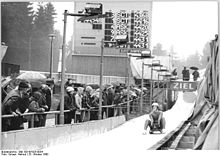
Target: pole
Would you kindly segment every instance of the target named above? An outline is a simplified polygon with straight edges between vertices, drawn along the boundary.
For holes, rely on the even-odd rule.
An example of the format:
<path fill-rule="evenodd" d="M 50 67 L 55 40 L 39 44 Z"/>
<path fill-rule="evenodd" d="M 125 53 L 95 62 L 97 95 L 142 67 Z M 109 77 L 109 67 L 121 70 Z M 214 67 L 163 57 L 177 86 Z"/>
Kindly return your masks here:
<path fill-rule="evenodd" d="M 159 87 L 160 84 L 159 83 L 159 78 L 160 74 L 158 72 L 158 91 L 157 91 L 158 93 L 160 88 Z"/>
<path fill-rule="evenodd" d="M 143 109 L 142 111 L 143 107 L 143 85 L 144 81 L 143 83 L 144 79 L 143 76 L 144 78 L 144 62 L 142 62 L 142 73 L 141 86 L 141 93 L 140 106 L 140 112 L 142 115 Z"/>
<path fill-rule="evenodd" d="M 29 36 L 28 44 L 29 48 L 28 61 L 29 70 L 33 69 L 31 67 L 31 56 L 32 52 L 31 48 L 32 50 L 31 43 L 31 36 Z"/>
<path fill-rule="evenodd" d="M 51 36 L 51 42 L 50 55 L 50 78 L 52 78 L 53 64 L 52 66 L 53 58 L 53 52 L 52 48 L 53 40 L 53 36 Z"/>
<path fill-rule="evenodd" d="M 127 74 L 128 79 L 127 84 L 127 119 L 128 119 L 130 112 L 130 104 L 129 99 L 130 101 L 130 94 L 129 96 L 130 90 L 130 73 L 129 69 L 130 65 L 130 55 L 128 55 L 127 64 L 127 72 L 128 76 Z"/>
<path fill-rule="evenodd" d="M 165 87 L 164 86 L 166 82 L 166 78 L 165 80 L 163 76 L 163 100 L 162 100 L 164 104 L 165 102 Z"/>
<path fill-rule="evenodd" d="M 64 124 L 64 93 L 65 77 L 65 63 L 66 51 L 65 53 L 66 49 L 66 30 L 67 14 L 67 10 L 65 10 L 64 13 L 64 24 L 63 37 L 62 52 L 62 61 L 61 76 L 61 96 L 60 111 L 60 124 Z"/>
<path fill-rule="evenodd" d="M 218 119 L 218 148 L 220 151 L 220 106 L 218 103 L 218 107 L 219 109 L 218 112 L 219 110 Z M 220 33 L 220 27 L 219 29 L 220 25 L 220 3 L 218 0 L 218 43 L 220 46 L 220 39 L 219 41 Z M 219 92 L 220 86 L 220 85 L 219 83 L 218 90 Z M 220 95 L 219 97 L 219 102 L 220 100 Z"/>
<path fill-rule="evenodd" d="M 153 85 L 152 81 L 153 77 L 153 67 L 151 67 L 151 75 L 150 88 L 150 105 L 152 105 L 152 101 L 153 91 Z"/>
<path fill-rule="evenodd" d="M 103 85 L 102 87 L 103 83 L 102 85 L 103 73 L 103 59 L 104 45 L 104 41 L 102 38 L 101 43 L 101 52 L 100 67 L 100 87 L 99 102 L 99 112 L 98 119 L 101 120 L 102 118 L 102 97 Z"/>

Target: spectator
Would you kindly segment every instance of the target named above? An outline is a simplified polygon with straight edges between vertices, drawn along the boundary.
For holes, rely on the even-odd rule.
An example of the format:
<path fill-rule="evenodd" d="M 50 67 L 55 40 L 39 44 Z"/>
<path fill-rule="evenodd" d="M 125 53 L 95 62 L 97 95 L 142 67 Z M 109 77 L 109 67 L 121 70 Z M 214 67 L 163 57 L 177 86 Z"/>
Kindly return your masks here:
<path fill-rule="evenodd" d="M 176 68 L 170 73 L 174 76 L 177 76 L 177 68 Z"/>
<path fill-rule="evenodd" d="M 75 95 L 74 88 L 72 87 L 67 87 L 66 90 L 64 97 L 64 110 L 70 110 L 70 112 L 65 112 L 64 115 L 64 124 L 71 124 L 72 119 L 75 117 L 76 108 L 75 103 Z M 59 103 L 57 110 L 60 110 L 60 105 Z M 58 116 L 58 124 L 59 122 L 59 114 Z"/>
<path fill-rule="evenodd" d="M 106 95 L 107 100 L 107 104 L 108 106 L 113 105 L 115 93 L 114 94 L 113 86 L 112 85 L 108 87 L 107 90 L 107 97 Z M 114 109 L 115 108 L 111 107 L 109 108 L 108 109 L 108 117 L 113 117 L 114 115 Z"/>
<path fill-rule="evenodd" d="M 37 92 L 34 92 L 32 96 L 30 98 L 30 104 L 28 108 L 29 110 L 29 112 L 44 112 L 45 110 L 45 108 L 41 108 L 39 104 L 40 99 L 41 101 L 42 95 L 39 91 L 35 91 Z M 38 127 L 42 126 L 43 116 L 44 115 L 40 114 L 38 115 L 34 115 L 34 127 Z M 29 127 L 30 129 L 31 122 L 29 119 Z"/>
<path fill-rule="evenodd" d="M 41 98 L 39 102 L 39 105 L 40 107 L 45 109 L 45 113 L 46 112 L 50 111 L 51 105 L 51 100 L 52 96 L 51 98 L 52 91 L 47 85 L 43 84 L 40 88 L 39 92 L 41 93 Z M 43 114 L 41 120 L 42 118 L 41 125 L 41 126 L 45 126 L 46 124 L 46 118 L 47 114 Z"/>
<path fill-rule="evenodd" d="M 2 123 L 2 131 L 16 130 L 23 129 L 24 129 L 24 127 L 23 123 L 24 119 L 21 115 L 22 114 L 25 112 L 27 112 L 27 109 L 29 105 L 29 95 L 30 87 L 29 83 L 25 81 L 21 81 L 19 84 L 19 86 L 11 91 L 9 93 L 5 98 L 2 105 L 2 115 L 14 115 L 14 118 L 3 118 Z"/>
<path fill-rule="evenodd" d="M 93 120 L 98 120 L 98 113 L 97 109 L 99 105 L 98 104 L 98 96 L 97 92 L 93 90 L 91 86 L 87 86 L 86 88 L 86 92 L 88 99 L 88 104 L 90 107 L 90 118 L 88 119 Z"/>
<path fill-rule="evenodd" d="M 65 84 L 65 88 L 69 87 L 73 87 L 74 89 L 74 79 L 70 78 L 68 78 L 67 82 Z"/>
<path fill-rule="evenodd" d="M 121 114 L 122 113 L 121 106 L 117 105 L 120 104 L 122 102 L 123 94 L 122 96 L 123 92 L 122 94 L 122 88 L 118 86 L 117 85 L 115 92 L 114 100 L 114 104 L 116 104 L 116 109 L 115 116 L 117 116 Z"/>
<path fill-rule="evenodd" d="M 193 77 L 193 80 L 196 81 L 197 81 L 197 80 L 200 76 L 198 71 L 196 70 L 192 73 Z"/>
<path fill-rule="evenodd" d="M 52 95 L 54 92 L 54 88 L 55 90 L 54 85 L 54 78 L 50 79 L 48 79 L 46 80 L 46 84 L 50 89 Z"/>
<path fill-rule="evenodd" d="M 87 109 L 91 109 L 91 106 L 89 105 L 90 97 L 91 96 L 90 93 L 92 93 L 93 89 L 89 86 L 87 86 L 83 93 L 82 100 L 82 108 Z M 85 116 L 84 121 L 89 121 L 90 118 L 89 113 L 88 111 L 85 111 Z"/>
<path fill-rule="evenodd" d="M 99 93 L 100 89 L 98 89 L 91 94 L 89 104 L 92 108 L 91 112 L 90 113 L 90 120 L 98 120 L 98 116 L 99 102 Z"/>
<path fill-rule="evenodd" d="M 85 114 L 84 111 L 81 111 L 82 107 L 82 96 L 84 88 L 80 87 L 78 87 L 77 90 L 77 92 L 75 96 L 75 103 L 78 110 L 76 110 L 76 117 L 75 121 L 78 122 L 82 122 L 84 119 Z"/>
<path fill-rule="evenodd" d="M 183 77 L 183 81 L 189 81 L 190 77 L 190 75 L 189 71 L 185 66 L 182 72 Z"/>

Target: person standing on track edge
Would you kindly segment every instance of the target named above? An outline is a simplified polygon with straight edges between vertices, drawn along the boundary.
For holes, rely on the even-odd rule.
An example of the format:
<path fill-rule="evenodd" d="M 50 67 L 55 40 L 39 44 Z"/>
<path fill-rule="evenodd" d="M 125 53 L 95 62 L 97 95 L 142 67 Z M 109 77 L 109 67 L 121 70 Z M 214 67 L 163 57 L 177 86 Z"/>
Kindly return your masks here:
<path fill-rule="evenodd" d="M 183 81 L 189 81 L 190 79 L 190 75 L 189 71 L 185 66 L 183 70 L 182 69 Z"/>
<path fill-rule="evenodd" d="M 159 132 L 163 133 L 163 129 L 165 128 L 165 118 L 163 116 L 163 112 L 159 110 L 159 104 L 158 103 L 154 103 L 152 104 L 153 110 L 150 112 L 149 116 L 150 120 L 148 118 L 145 122 L 144 129 L 145 130 L 144 134 L 146 134 L 146 131 L 149 125 L 150 129 L 149 133 L 152 134 L 155 129 L 155 125 L 156 126 L 159 126 L 157 127 L 156 128 L 156 130 L 161 131 Z"/>

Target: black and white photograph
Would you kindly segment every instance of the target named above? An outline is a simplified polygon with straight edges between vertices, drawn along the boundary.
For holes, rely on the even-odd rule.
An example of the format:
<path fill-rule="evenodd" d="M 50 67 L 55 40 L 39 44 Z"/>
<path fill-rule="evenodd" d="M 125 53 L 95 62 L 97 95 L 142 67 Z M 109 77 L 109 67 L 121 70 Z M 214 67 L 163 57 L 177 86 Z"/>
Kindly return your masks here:
<path fill-rule="evenodd" d="M 155 154 L 157 150 L 170 151 L 216 151 L 220 150 L 219 81 L 219 41 L 218 37 L 220 33 L 220 1 L 216 0 L 100 0 L 68 0 L 64 1 L 46 0 L 21 1 L 11 0 L 1 0 L 0 18 L 1 22 L 1 109 L 0 113 L 1 135 L 0 147 L 2 156 L 48 156 L 75 155 L 86 156 L 90 155 L 103 156 L 122 156 L 135 155 L 140 156 Z"/>

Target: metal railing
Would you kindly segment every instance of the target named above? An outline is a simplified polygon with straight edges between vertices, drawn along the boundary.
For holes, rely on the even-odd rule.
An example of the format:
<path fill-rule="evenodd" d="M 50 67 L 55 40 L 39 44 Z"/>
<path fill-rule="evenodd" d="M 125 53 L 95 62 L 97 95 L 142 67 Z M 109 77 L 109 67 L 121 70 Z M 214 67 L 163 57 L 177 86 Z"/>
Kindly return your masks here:
<path fill-rule="evenodd" d="M 29 117 L 27 121 L 28 122 L 28 126 L 29 128 L 33 128 L 34 126 L 34 121 L 35 115 L 45 115 L 54 114 L 55 116 L 55 125 L 59 124 L 58 121 L 58 115 L 60 115 L 60 111 L 49 111 L 47 112 L 32 112 L 24 113 L 18 116 L 15 116 L 11 114 L 9 115 L 2 115 L 2 119 L 10 118 L 23 117 Z M 109 115 L 109 109 L 113 109 L 114 116 L 119 115 L 117 116 L 121 115 L 122 111 L 120 110 L 125 109 L 126 111 L 127 107 L 127 101 L 117 104 L 109 105 L 102 106 L 102 111 L 104 107 L 106 110 L 106 119 Z M 97 111 L 98 113 L 98 107 L 92 107 L 88 109 L 87 108 L 77 109 L 75 110 L 82 112 L 87 112 L 88 118 L 87 120 L 90 121 L 90 113 L 93 111 Z M 140 97 L 137 98 L 129 101 L 130 103 L 140 99 Z M 64 114 L 65 113 L 71 112 L 71 110 L 64 110 Z M 75 112 L 74 123 L 76 122 L 76 116 L 77 114 Z M 140 106 L 135 106 L 131 105 L 133 106 L 129 106 L 134 108 L 134 107 L 138 108 Z M 117 110 L 117 114 L 116 112 Z M 126 106 L 123 106 L 124 105 Z"/>
<path fill-rule="evenodd" d="M 19 116 L 9 115 L 2 115 L 2 119 L 17 117 L 29 117 L 27 120 L 28 124 L 28 128 L 33 128 L 34 126 L 34 121 L 35 115 L 47 115 L 51 114 L 55 115 L 55 125 L 58 125 L 58 115 L 60 115 L 60 111 L 50 111 L 46 112 L 32 112 L 24 113 Z M 102 110 L 105 115 L 105 117 L 103 113 L 102 119 L 110 117 L 109 116 L 109 110 L 113 108 L 113 116 L 119 116 L 123 114 L 126 114 L 127 108 L 127 101 L 126 101 L 116 104 L 110 105 L 106 105 L 102 106 Z M 130 105 L 130 107 L 134 113 L 139 113 L 140 111 L 140 97 L 138 97 L 134 99 L 128 101 L 130 103 L 132 103 L 132 105 Z M 91 112 L 95 111 L 99 112 L 98 107 L 92 107 L 88 109 L 86 108 L 78 109 L 76 110 L 81 112 L 82 113 L 86 113 L 87 111 L 87 119 L 86 121 L 82 120 L 82 122 L 90 121 L 91 113 Z M 76 123 L 76 118 L 77 114 L 75 113 L 74 119 L 74 123 Z M 65 113 L 71 112 L 71 110 L 64 110 L 64 114 Z M 153 96 L 155 96 L 161 93 L 161 91 L 160 91 Z M 142 97 L 145 98 L 149 96 L 146 94 Z M 145 103 L 149 103 L 149 99 L 146 101 L 145 99 Z M 97 119 L 98 121 L 98 118 Z"/>

